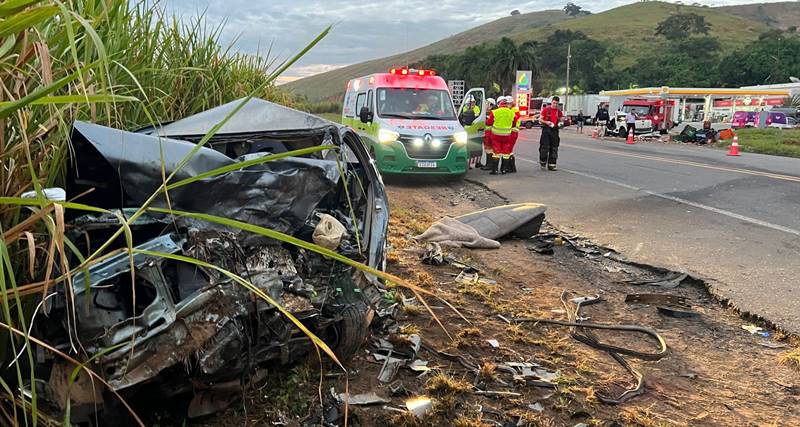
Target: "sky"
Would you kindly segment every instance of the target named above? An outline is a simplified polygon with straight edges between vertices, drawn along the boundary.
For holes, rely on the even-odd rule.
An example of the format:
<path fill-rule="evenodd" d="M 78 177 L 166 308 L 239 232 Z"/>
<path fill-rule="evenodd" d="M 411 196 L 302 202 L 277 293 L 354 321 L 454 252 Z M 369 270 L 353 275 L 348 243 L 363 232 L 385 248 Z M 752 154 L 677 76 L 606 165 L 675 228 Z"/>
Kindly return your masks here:
<path fill-rule="evenodd" d="M 328 25 L 334 24 L 332 32 L 314 49 L 308 53 L 280 79 L 285 82 L 355 63 L 399 53 L 425 45 L 476 26 L 508 15 L 515 9 L 523 13 L 563 7 L 567 1 L 554 2 L 546 0 L 512 1 L 504 0 L 482 1 L 446 0 L 384 0 L 377 2 L 348 0 L 162 0 L 161 4 L 171 12 L 188 19 L 203 13 L 211 25 L 225 24 L 221 38 L 224 44 L 234 43 L 234 49 L 247 53 L 265 53 L 271 48 L 271 55 L 282 60 L 291 57 L 317 36 Z M 610 0 L 572 1 L 594 13 L 631 3 L 631 0 Z M 753 0 L 699 0 L 698 3 L 714 6 L 753 3 Z M 686 5 L 695 2 L 686 0 Z"/>

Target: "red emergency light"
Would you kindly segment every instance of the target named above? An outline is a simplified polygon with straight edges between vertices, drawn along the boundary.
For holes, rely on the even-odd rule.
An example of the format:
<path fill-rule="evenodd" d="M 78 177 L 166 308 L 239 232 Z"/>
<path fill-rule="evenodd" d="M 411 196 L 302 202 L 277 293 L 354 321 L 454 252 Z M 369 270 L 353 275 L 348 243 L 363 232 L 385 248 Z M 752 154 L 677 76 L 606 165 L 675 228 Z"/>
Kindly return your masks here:
<path fill-rule="evenodd" d="M 415 69 L 410 69 L 406 67 L 400 68 L 391 68 L 389 71 L 390 74 L 395 75 L 403 75 L 403 76 L 412 74 L 420 76 L 435 76 L 436 74 L 435 70 Z"/>

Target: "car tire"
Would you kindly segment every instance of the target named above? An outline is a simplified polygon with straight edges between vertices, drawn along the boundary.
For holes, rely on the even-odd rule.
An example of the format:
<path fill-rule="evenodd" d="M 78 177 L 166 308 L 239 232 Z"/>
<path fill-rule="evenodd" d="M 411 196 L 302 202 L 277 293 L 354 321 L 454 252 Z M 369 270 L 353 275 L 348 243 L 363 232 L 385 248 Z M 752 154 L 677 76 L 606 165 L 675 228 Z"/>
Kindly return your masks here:
<path fill-rule="evenodd" d="M 354 289 L 343 289 L 341 293 L 330 308 L 336 307 L 339 320 L 328 328 L 325 340 L 342 363 L 353 357 L 367 338 L 369 327 L 367 323 L 371 309 L 365 300 L 364 295 Z M 358 286 L 353 283 L 353 287 Z"/>
<path fill-rule="evenodd" d="M 370 309 L 368 305 L 362 301 L 348 302 L 340 314 L 341 318 L 333 327 L 333 339 L 331 347 L 339 359 L 343 362 L 352 358 L 365 342 L 368 334 L 368 327 L 367 323 L 368 313 Z"/>
<path fill-rule="evenodd" d="M 626 137 L 627 135 L 627 131 L 624 127 L 620 127 L 618 130 L 618 133 L 620 137 Z"/>
<path fill-rule="evenodd" d="M 527 121 L 526 123 L 525 121 L 524 127 L 527 129 L 532 129 L 533 127 L 534 126 L 532 121 Z"/>

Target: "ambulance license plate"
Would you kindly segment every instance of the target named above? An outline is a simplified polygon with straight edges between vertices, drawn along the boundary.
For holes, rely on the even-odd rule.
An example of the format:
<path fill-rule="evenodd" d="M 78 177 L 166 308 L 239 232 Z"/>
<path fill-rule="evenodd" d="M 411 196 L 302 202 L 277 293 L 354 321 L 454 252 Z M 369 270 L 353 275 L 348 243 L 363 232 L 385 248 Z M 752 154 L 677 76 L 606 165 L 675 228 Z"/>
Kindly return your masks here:
<path fill-rule="evenodd" d="M 437 168 L 437 162 L 435 161 L 417 161 L 417 167 L 422 168 Z"/>

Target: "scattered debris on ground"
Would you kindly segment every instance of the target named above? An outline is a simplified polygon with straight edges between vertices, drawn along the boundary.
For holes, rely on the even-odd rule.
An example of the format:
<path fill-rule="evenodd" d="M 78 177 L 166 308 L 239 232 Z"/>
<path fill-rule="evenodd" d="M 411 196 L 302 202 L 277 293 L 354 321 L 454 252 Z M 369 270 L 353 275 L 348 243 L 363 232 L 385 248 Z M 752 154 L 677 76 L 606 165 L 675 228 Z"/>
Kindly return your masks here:
<path fill-rule="evenodd" d="M 333 386 L 340 394 L 346 387 L 354 395 L 373 393 L 391 403 L 349 407 L 349 425 L 436 426 L 639 425 L 792 425 L 800 422 L 800 370 L 796 370 L 798 343 L 776 332 L 767 337 L 743 331 L 740 317 L 714 300 L 696 277 L 640 264 L 578 236 L 566 235 L 546 224 L 535 239 L 504 239 L 499 250 L 478 250 L 427 245 L 414 240 L 441 217 L 453 217 L 505 203 L 486 188 L 468 183 L 455 187 L 431 185 L 389 187 L 392 212 L 389 237 L 389 270 L 452 302 L 467 321 L 436 300 L 426 299 L 428 306 L 447 328 L 447 334 L 436 324 L 421 301 L 395 287 L 384 296 L 384 302 L 397 309 L 394 321 L 384 322 L 372 330 L 372 340 L 350 362 L 348 379 L 323 373 L 322 390 Z M 263 421 L 305 425 L 343 425 L 344 406 L 320 391 L 319 377 L 310 376 L 301 389 L 264 388 L 246 393 L 243 404 L 199 425 L 235 426 Z M 596 341 L 632 353 L 659 355 L 658 361 L 622 356 L 631 369 L 642 374 L 641 393 L 630 392 L 622 404 L 603 403 L 609 399 L 617 400 L 638 385 L 635 377 L 606 350 L 599 350 L 573 338 L 569 327 L 541 322 L 518 322 L 514 319 L 537 318 L 569 323 L 570 313 L 563 302 L 571 305 L 599 301 L 581 308 L 574 321 L 607 325 L 637 325 L 656 332 L 668 346 L 662 355 L 658 339 L 652 336 L 595 329 Z M 288 394 L 308 404 L 296 411 L 279 402 Z M 281 374 L 296 385 L 297 373 Z M 533 249 L 546 244 L 552 255 Z M 460 198 L 459 194 L 473 194 L 474 200 Z M 460 199 L 456 208 L 446 201 Z"/>

